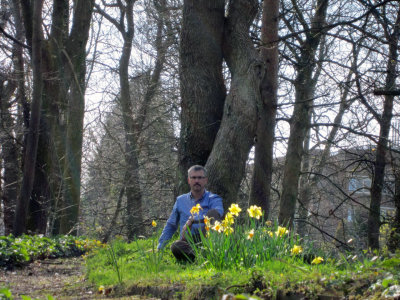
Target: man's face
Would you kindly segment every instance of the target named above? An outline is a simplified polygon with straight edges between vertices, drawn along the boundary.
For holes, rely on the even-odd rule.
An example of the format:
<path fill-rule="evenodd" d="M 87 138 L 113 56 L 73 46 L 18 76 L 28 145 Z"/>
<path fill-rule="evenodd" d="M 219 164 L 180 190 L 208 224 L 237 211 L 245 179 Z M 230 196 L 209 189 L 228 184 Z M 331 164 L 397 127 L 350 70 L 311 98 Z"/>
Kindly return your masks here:
<path fill-rule="evenodd" d="M 192 192 L 200 192 L 204 190 L 205 186 L 207 183 L 207 178 L 206 178 L 203 170 L 198 170 L 200 171 L 191 171 L 189 175 L 188 182 L 190 186 Z"/>

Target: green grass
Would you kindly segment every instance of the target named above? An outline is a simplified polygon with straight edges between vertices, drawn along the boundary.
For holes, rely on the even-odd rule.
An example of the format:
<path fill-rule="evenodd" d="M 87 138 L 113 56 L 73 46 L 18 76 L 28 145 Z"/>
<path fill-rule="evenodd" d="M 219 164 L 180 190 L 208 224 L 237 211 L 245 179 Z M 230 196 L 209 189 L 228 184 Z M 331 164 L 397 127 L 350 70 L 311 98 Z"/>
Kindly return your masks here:
<path fill-rule="evenodd" d="M 218 298 L 222 294 L 231 293 L 236 295 L 241 294 L 264 296 L 275 296 L 279 293 L 294 292 L 305 294 L 311 297 L 322 294 L 341 296 L 352 295 L 361 299 L 367 295 L 376 295 L 376 300 L 387 288 L 400 284 L 400 255 L 389 258 L 380 257 L 372 260 L 372 255 L 366 254 L 360 254 L 356 257 L 353 253 L 336 257 L 332 255 L 319 265 L 312 265 L 304 261 L 304 257 L 294 257 L 290 255 L 276 257 L 248 267 L 242 265 L 223 268 L 216 268 L 201 258 L 192 264 L 181 264 L 176 262 L 168 249 L 160 252 L 153 252 L 153 244 L 158 236 L 156 235 L 149 239 L 127 243 L 122 240 L 113 241 L 113 248 L 119 259 L 122 282 L 118 279 L 118 275 L 107 253 L 107 248 L 101 249 L 98 253 L 87 258 L 88 279 L 99 286 L 114 286 L 120 294 L 146 292 L 146 288 L 156 286 L 160 295 L 175 287 L 184 299 Z M 150 290 L 151 294 L 156 294 L 157 290 Z"/>
<path fill-rule="evenodd" d="M 396 288 L 400 283 L 400 255 L 392 257 L 373 257 L 366 252 L 356 253 L 334 253 L 323 248 L 316 248 L 311 241 L 301 239 L 294 233 L 269 221 L 264 222 L 261 208 L 253 206 L 248 209 L 245 217 L 239 218 L 240 208 L 233 203 L 223 222 L 206 223 L 207 233 L 201 236 L 202 243 L 197 245 L 190 241 L 196 253 L 195 263 L 178 264 L 166 246 L 164 251 L 155 251 L 159 234 L 155 233 L 148 239 L 140 239 L 128 244 L 121 239 L 115 240 L 105 248 L 87 258 L 87 275 L 90 281 L 100 286 L 114 286 L 118 294 L 144 294 L 159 297 L 174 297 L 178 294 L 184 299 L 219 299 L 221 295 L 229 293 L 241 295 L 243 299 L 248 299 L 247 295 L 256 295 L 262 298 L 275 297 L 281 294 L 299 293 L 310 298 L 326 295 L 341 297 L 353 296 L 362 299 L 368 295 L 377 299 L 390 288 Z"/>

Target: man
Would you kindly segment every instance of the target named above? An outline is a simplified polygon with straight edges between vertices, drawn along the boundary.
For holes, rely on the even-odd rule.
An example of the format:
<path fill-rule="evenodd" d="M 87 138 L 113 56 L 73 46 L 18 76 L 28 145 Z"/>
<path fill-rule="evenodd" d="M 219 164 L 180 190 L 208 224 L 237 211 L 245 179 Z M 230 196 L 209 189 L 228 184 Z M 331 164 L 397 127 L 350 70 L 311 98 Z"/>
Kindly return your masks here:
<path fill-rule="evenodd" d="M 180 239 L 171 245 L 171 251 L 178 260 L 194 260 L 194 253 L 185 237 L 186 229 L 190 228 L 191 233 L 194 237 L 199 235 L 199 230 L 204 229 L 204 215 L 216 220 L 220 220 L 223 214 L 222 198 L 221 197 L 206 190 L 205 187 L 208 181 L 206 169 L 202 166 L 198 165 L 194 165 L 188 169 L 188 183 L 190 187 L 190 192 L 177 197 L 176 201 L 173 207 L 172 212 L 164 228 L 159 240 L 158 249 L 162 249 L 165 245 L 172 237 L 179 225 L 180 227 Z M 201 208 L 198 213 L 192 215 L 190 211 L 194 207 L 199 204 Z"/>

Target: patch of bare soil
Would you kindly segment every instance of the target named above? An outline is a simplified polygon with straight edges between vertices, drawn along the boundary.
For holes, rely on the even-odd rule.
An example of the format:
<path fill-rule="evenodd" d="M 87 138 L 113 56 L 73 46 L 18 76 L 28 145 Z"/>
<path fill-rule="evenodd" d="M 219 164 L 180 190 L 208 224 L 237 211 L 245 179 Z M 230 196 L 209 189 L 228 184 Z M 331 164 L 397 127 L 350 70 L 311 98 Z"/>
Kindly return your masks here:
<path fill-rule="evenodd" d="M 98 298 L 95 287 L 90 285 L 85 279 L 84 274 L 84 261 L 81 257 L 75 258 L 52 259 L 40 260 L 34 262 L 24 267 L 11 270 L 0 270 L 0 287 L 8 287 L 11 291 L 14 299 L 20 299 L 21 295 L 29 296 L 33 299 L 47 299 L 47 295 L 51 295 L 56 299 L 89 299 Z"/>
<path fill-rule="evenodd" d="M 21 295 L 29 296 L 33 299 L 45 300 L 50 294 L 55 300 L 66 299 L 104 299 L 106 298 L 140 300 L 141 299 L 153 300 L 157 299 L 139 295 L 123 296 L 114 296 L 112 292 L 106 296 L 98 293 L 97 288 L 89 283 L 85 278 L 85 267 L 84 260 L 80 257 L 65 258 L 38 260 L 26 266 L 9 270 L 0 270 L 0 288 L 6 287 L 11 290 L 14 299 L 21 299 Z"/>

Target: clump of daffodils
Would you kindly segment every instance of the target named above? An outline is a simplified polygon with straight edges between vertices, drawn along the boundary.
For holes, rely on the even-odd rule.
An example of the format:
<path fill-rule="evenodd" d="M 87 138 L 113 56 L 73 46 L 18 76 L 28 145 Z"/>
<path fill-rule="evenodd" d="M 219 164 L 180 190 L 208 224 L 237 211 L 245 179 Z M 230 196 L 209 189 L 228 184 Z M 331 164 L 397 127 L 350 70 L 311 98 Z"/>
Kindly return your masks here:
<path fill-rule="evenodd" d="M 289 232 L 289 230 L 288 229 L 284 227 L 278 226 L 276 233 L 275 231 L 276 236 L 281 237 L 288 234 Z"/>
<path fill-rule="evenodd" d="M 243 210 L 236 204 L 231 204 L 230 209 L 229 207 L 229 212 L 234 216 L 239 216 L 239 213 Z"/>
<path fill-rule="evenodd" d="M 237 204 L 232 204 L 229 209 L 229 211 L 225 216 L 225 218 L 221 221 L 223 222 L 215 221 L 214 226 L 210 227 L 210 221 L 208 217 L 205 217 L 204 221 L 206 226 L 207 231 L 211 228 L 215 231 L 219 232 L 223 232 L 225 235 L 229 235 L 233 233 L 235 229 L 231 226 L 234 224 L 236 215 L 237 217 L 242 210 Z"/>
<path fill-rule="evenodd" d="M 253 205 L 248 209 L 247 210 L 247 211 L 250 217 L 253 218 L 260 219 L 261 215 L 262 217 L 262 212 L 261 207 L 255 206 L 257 205 Z"/>

